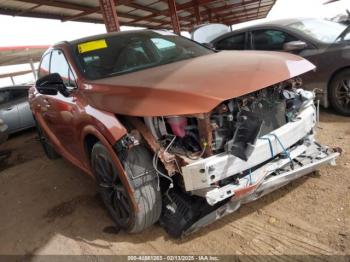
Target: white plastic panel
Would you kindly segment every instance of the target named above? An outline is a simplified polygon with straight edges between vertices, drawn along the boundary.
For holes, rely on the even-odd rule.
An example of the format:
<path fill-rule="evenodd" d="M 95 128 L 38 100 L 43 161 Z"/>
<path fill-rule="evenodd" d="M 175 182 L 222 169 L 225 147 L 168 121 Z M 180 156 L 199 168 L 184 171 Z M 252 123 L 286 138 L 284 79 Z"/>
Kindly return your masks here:
<path fill-rule="evenodd" d="M 268 141 L 258 139 L 255 148 L 247 162 L 227 153 L 223 153 L 209 157 L 205 159 L 199 160 L 182 168 L 185 185 L 187 191 L 205 188 L 209 187 L 211 184 L 233 175 L 254 167 L 270 159 L 271 157 L 271 153 Z M 310 105 L 300 113 L 297 121 L 288 123 L 273 132 L 281 141 L 285 148 L 289 148 L 308 134 L 313 128 L 316 122 L 316 113 L 314 105 Z M 278 142 L 274 137 L 270 136 L 273 148 L 274 156 L 284 151 L 283 150 Z"/>

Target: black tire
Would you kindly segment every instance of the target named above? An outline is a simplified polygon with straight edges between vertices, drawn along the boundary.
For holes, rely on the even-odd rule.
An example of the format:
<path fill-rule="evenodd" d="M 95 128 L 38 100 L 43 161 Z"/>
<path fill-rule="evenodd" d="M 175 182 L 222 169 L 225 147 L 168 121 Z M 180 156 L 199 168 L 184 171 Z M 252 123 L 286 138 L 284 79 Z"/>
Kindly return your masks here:
<path fill-rule="evenodd" d="M 340 114 L 347 116 L 350 116 L 350 69 L 346 69 L 335 75 L 335 76 L 331 81 L 329 87 L 329 97 L 330 103 L 335 110 Z"/>
<path fill-rule="evenodd" d="M 91 155 L 91 165 L 99 187 L 99 192 L 105 205 L 116 225 L 130 233 L 137 233 L 142 231 L 156 222 L 160 217 L 162 205 L 161 198 L 161 193 L 158 189 L 158 183 L 157 176 L 152 165 L 152 157 L 149 151 L 144 146 L 136 146 L 130 149 L 127 156 L 123 161 L 124 168 L 128 176 L 128 181 L 133 191 L 130 196 L 126 191 L 119 177 L 117 170 L 114 165 L 109 153 L 105 146 L 98 142 L 93 147 Z M 138 212 L 134 211 L 131 205 L 130 197 L 134 198 L 138 208 Z"/>
<path fill-rule="evenodd" d="M 36 123 L 36 127 L 39 139 L 45 153 L 48 158 L 52 160 L 60 158 L 60 156 L 53 147 L 48 139 L 42 130 L 38 123 Z"/>

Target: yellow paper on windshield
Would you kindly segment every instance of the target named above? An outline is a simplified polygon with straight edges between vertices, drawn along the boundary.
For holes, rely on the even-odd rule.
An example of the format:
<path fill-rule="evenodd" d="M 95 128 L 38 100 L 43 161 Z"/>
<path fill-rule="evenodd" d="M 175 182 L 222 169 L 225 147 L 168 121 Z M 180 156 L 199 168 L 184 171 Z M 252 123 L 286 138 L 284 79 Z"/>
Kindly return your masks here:
<path fill-rule="evenodd" d="M 102 40 L 98 40 L 82 43 L 78 45 L 78 49 L 79 53 L 83 53 L 92 51 L 100 49 L 107 48 L 107 44 L 105 40 L 106 39 L 100 39 Z"/>

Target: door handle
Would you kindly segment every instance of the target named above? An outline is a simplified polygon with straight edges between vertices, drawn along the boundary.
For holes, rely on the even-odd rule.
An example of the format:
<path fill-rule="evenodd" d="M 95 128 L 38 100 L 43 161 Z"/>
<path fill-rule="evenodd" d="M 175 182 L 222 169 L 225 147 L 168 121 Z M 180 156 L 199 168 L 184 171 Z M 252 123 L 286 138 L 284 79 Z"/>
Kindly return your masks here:
<path fill-rule="evenodd" d="M 9 107 L 5 110 L 10 111 L 14 108 L 13 107 Z"/>

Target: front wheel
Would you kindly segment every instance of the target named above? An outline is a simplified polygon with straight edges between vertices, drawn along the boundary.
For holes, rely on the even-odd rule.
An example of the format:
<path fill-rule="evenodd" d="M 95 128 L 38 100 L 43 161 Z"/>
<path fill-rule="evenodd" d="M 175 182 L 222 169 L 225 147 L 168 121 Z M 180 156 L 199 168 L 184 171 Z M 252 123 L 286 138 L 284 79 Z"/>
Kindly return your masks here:
<path fill-rule="evenodd" d="M 329 99 L 332 106 L 337 112 L 341 114 L 346 116 L 350 116 L 350 69 L 348 69 L 340 72 L 336 75 L 335 76 L 330 83 L 329 88 Z"/>
<path fill-rule="evenodd" d="M 104 145 L 99 142 L 93 146 L 91 157 L 91 165 L 97 181 L 101 197 L 112 218 L 117 225 L 119 227 L 130 233 L 135 233 L 140 232 L 155 223 L 159 219 L 162 205 L 161 200 L 161 193 L 158 189 L 157 184 L 157 176 L 153 168 L 151 155 L 145 147 L 141 146 L 136 146 L 130 149 L 127 156 L 123 162 L 124 166 L 132 192 L 127 192 L 122 182 L 108 150 Z M 136 211 L 132 206 L 131 199 L 135 200 L 137 207 Z"/>

